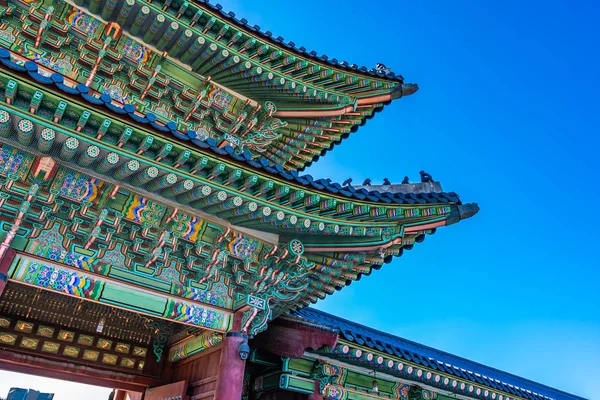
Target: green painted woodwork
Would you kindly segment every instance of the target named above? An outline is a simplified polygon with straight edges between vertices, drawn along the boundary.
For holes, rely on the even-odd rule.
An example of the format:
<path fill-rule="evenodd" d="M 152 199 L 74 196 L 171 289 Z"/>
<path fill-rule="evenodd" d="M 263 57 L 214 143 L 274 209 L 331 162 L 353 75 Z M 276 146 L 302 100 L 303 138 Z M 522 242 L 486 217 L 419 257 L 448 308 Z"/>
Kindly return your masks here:
<path fill-rule="evenodd" d="M 76 270 L 88 271 L 116 279 L 127 284 L 130 290 L 148 289 L 218 307 L 231 308 L 234 295 L 244 300 L 243 305 L 255 308 L 259 312 L 246 311 L 243 321 L 251 336 L 265 329 L 269 320 L 290 308 L 299 297 L 311 294 L 304 290 L 311 284 L 318 284 L 320 276 L 309 272 L 315 266 L 303 256 L 303 245 L 298 241 L 280 249 L 233 231 L 228 234 L 224 228 L 130 192 L 122 192 L 118 201 L 110 201 L 109 195 L 113 189 L 104 182 L 66 168 L 58 168 L 52 177 L 38 190 L 33 206 L 23 223 L 28 241 L 24 251 L 38 257 L 47 258 Z M 113 293 L 107 287 L 104 300 L 118 306 L 125 302 L 128 308 L 153 313 L 158 311 L 148 305 L 134 305 L 134 296 L 127 293 Z M 23 173 L 24 181 L 7 179 L 3 191 L 14 200 L 22 199 L 32 190 L 27 190 L 27 174 Z M 24 165 L 17 163 L 7 164 L 6 154 L 27 161 L 28 155 L 4 143 L 0 163 L 19 174 Z M 7 216 L 20 211 L 15 207 L 7 207 Z"/>
<path fill-rule="evenodd" d="M 130 272 L 125 270 L 114 269 L 110 271 L 108 276 L 117 278 L 127 282 L 145 284 L 143 285 L 147 287 L 165 292 L 170 292 L 172 284 L 163 282 L 153 279 L 141 277 L 139 274 L 134 274 Z M 145 273 L 153 273 L 152 269 L 146 269 Z M 140 267 L 137 269 L 141 271 Z"/>
<path fill-rule="evenodd" d="M 308 394 L 313 392 L 314 382 L 319 382 L 324 399 L 383 399 L 421 400 L 448 399 L 451 397 L 441 395 L 434 390 L 424 389 L 420 385 L 434 386 L 417 379 L 405 376 L 396 378 L 391 378 L 397 374 L 393 371 L 393 367 L 385 368 L 364 363 L 355 363 L 352 359 L 347 357 L 341 358 L 339 364 L 330 360 L 337 355 L 326 349 L 318 354 L 306 355 L 297 359 L 279 358 L 267 352 L 257 350 L 253 352 L 251 359 L 253 363 L 268 365 L 270 372 L 255 379 L 253 386 L 255 393 L 259 395 L 264 392 L 276 389 L 283 389 Z M 478 395 L 491 396 L 490 392 L 478 392 L 475 387 L 471 393 L 467 385 L 468 397 L 473 397 L 473 393 Z M 456 390 L 452 388 L 439 389 L 461 393 L 460 389 Z M 377 391 L 373 390 L 373 381 L 377 381 Z M 360 360 L 366 360 L 361 353 L 357 353 Z M 355 354 L 357 349 L 350 349 L 350 353 Z M 378 354 L 374 357 L 368 357 L 372 360 L 377 360 Z M 329 359 L 319 359 L 326 355 Z M 277 386 L 277 377 L 280 378 Z"/>
<path fill-rule="evenodd" d="M 242 325 L 252 337 L 264 329 L 272 318 L 322 298 L 372 270 L 431 230 L 405 232 L 406 227 L 445 221 L 456 203 L 387 205 L 325 193 L 254 169 L 248 164 L 222 157 L 174 137 L 188 133 L 200 142 L 209 137 L 221 146 L 267 158 L 289 169 L 298 169 L 364 122 L 388 99 L 398 97 L 405 91 L 401 81 L 333 68 L 261 39 L 225 21 L 200 4 L 137 0 L 128 0 L 117 10 L 114 2 L 77 0 L 75 4 L 46 0 L 33 5 L 11 0 L 0 16 L 0 45 L 10 50 L 12 66 L 35 62 L 41 77 L 62 75 L 66 88 L 84 84 L 93 98 L 109 95 L 114 106 L 133 105 L 139 118 L 154 115 L 158 122 L 144 126 L 105 107 L 92 107 L 84 100 L 0 65 L 0 210 L 10 223 L 0 226 L 0 233 L 16 231 L 12 247 L 54 265 L 61 271 L 96 280 L 103 293 L 80 292 L 81 297 L 160 316 L 176 316 L 195 306 L 226 314 L 242 308 Z M 228 330 L 228 323 L 216 328 L 202 320 L 193 324 L 216 330 Z M 318 112 L 343 109 L 343 115 L 319 117 Z M 290 116 L 281 110 L 308 112 L 305 117 Z M 200 348 L 180 350 L 178 358 Z M 51 171 L 37 168 L 42 161 Z M 360 100 L 377 95 L 373 102 Z"/>
<path fill-rule="evenodd" d="M 151 111 L 163 121 L 173 120 L 181 130 L 192 129 L 258 155 L 264 155 L 291 168 L 301 168 L 323 150 L 373 113 L 380 103 L 357 107 L 357 98 L 388 94 L 395 98 L 403 92 L 400 81 L 361 75 L 360 71 L 341 71 L 305 58 L 273 43 L 268 44 L 246 32 L 223 21 L 200 5 L 190 4 L 182 14 L 178 5 L 135 0 L 132 4 L 117 11 L 111 8 L 110 2 L 89 3 L 95 5 L 83 12 L 67 3 L 49 0 L 29 9 L 16 0 L 3 18 L 4 25 L 0 29 L 0 41 L 17 53 L 36 61 L 76 82 L 89 84 L 90 88 L 101 93 L 109 93 L 117 102 L 134 104 L 140 112 Z M 266 110 L 329 110 L 352 105 L 354 112 L 323 120 L 316 118 L 289 118 L 272 125 L 264 112 L 258 109 L 259 103 Z M 126 33 L 121 33 L 119 26 L 105 23 L 86 12 L 102 16 L 103 21 L 118 21 Z M 140 38 L 140 29 L 146 20 L 153 22 Z M 207 115 L 216 121 L 207 125 Z M 165 26 L 163 35 L 154 34 Z M 134 19 L 125 16 L 138 12 Z M 209 75 L 218 86 L 208 82 Z"/>
<path fill-rule="evenodd" d="M 176 344 L 169 349 L 168 360 L 171 362 L 175 362 L 212 347 L 220 343 L 223 339 L 221 334 L 210 331 L 206 331 L 196 336 L 193 336 L 184 340 L 180 343 Z"/>
<path fill-rule="evenodd" d="M 314 381 L 309 379 L 305 379 L 300 377 L 288 374 L 281 374 L 279 377 L 279 388 L 291 390 L 297 392 L 309 394 L 313 392 L 314 386 Z M 266 383 L 271 383 L 270 378 Z"/>
<path fill-rule="evenodd" d="M 281 374 L 279 373 L 269 373 L 271 374 L 266 374 L 255 379 L 253 385 L 253 389 L 255 392 L 259 392 L 271 390 L 280 388 Z"/>
<path fill-rule="evenodd" d="M 341 339 L 335 348 L 325 347 L 305 358 L 311 360 L 318 359 L 320 355 L 331 359 L 336 359 L 342 363 L 394 376 L 403 381 L 419 386 L 425 386 L 429 388 L 437 388 L 441 391 L 453 393 L 470 398 L 485 400 L 502 398 L 512 400 L 521 399 L 509 393 L 487 387 L 473 382 L 469 380 L 456 377 L 428 367 L 401 359 L 393 355 L 363 346 Z M 440 396 L 436 391 L 413 388 L 402 397 L 412 400 L 429 400 Z M 347 373 L 343 381 L 344 385 L 349 387 L 360 386 L 364 380 L 351 373 Z M 378 375 L 377 379 L 380 384 L 380 390 L 389 390 L 389 382 L 381 382 Z M 405 389 L 397 387 L 391 387 L 392 392 Z M 342 368 L 336 365 L 335 369 L 348 370 L 352 367 Z"/>
<path fill-rule="evenodd" d="M 292 372 L 296 375 L 307 377 L 309 377 L 314 373 L 315 365 L 315 360 L 303 358 L 284 358 L 282 365 L 282 372 Z"/>
<path fill-rule="evenodd" d="M 250 361 L 256 364 L 265 365 L 270 367 L 281 366 L 282 358 L 271 353 L 264 351 L 260 349 L 252 349 L 249 358 Z"/>
<path fill-rule="evenodd" d="M 288 221 L 286 214 L 291 211 L 286 206 L 282 205 L 283 201 L 278 200 L 267 192 L 264 199 L 255 195 L 248 197 L 247 192 L 243 191 L 244 185 L 239 189 L 235 189 L 235 185 L 227 185 L 220 183 L 209 175 L 205 178 L 198 177 L 195 175 L 188 174 L 181 177 L 182 182 L 190 178 L 196 180 L 200 184 L 207 184 L 200 187 L 203 192 L 207 188 L 211 191 L 213 187 L 217 190 L 229 191 L 234 195 L 242 198 L 242 204 L 240 209 L 250 213 L 242 219 L 239 223 L 247 222 L 248 226 L 256 219 L 259 224 L 257 227 L 264 230 L 282 233 L 280 229 L 285 229 L 284 226 L 278 223 L 278 219 L 269 221 L 268 222 L 262 214 L 252 213 L 252 207 L 257 207 L 255 200 L 259 201 L 264 204 L 262 211 L 271 210 L 276 207 L 280 209 L 276 214 L 283 213 L 283 217 L 282 222 Z M 324 281 L 325 286 L 321 286 L 315 282 L 311 282 L 311 290 L 305 293 L 307 296 L 307 301 L 315 301 L 319 298 L 323 297 L 325 293 L 333 293 L 335 287 L 339 285 L 344 285 L 346 279 L 356 279 L 358 273 L 368 271 L 371 267 L 363 267 L 359 265 L 351 265 L 355 262 L 345 262 L 341 260 L 337 261 L 338 255 L 329 253 L 325 253 L 323 257 L 316 256 L 311 254 L 312 262 L 324 263 L 316 266 L 318 272 L 326 274 L 321 276 L 319 281 Z M 352 226 L 348 227 L 348 223 L 341 220 L 334 220 L 341 227 L 336 235 L 328 235 L 326 229 L 320 237 L 320 242 L 312 243 L 316 247 L 330 243 L 334 243 L 340 247 L 349 246 L 347 247 L 369 244 L 378 244 L 383 243 L 381 240 L 377 241 L 375 235 L 395 231 L 399 229 L 402 233 L 402 226 L 395 223 L 386 223 L 395 227 L 385 228 L 373 228 L 374 223 L 351 221 Z M 102 151 L 115 151 L 120 153 L 123 160 L 129 158 L 148 165 L 155 165 L 160 166 L 160 164 L 140 156 L 113 146 L 109 144 L 105 145 L 93 138 L 84 136 L 75 131 L 70 131 L 53 126 L 55 130 L 62 138 L 67 137 L 77 137 L 80 143 L 88 143 L 99 148 L 106 149 Z M 118 207 L 117 204 L 124 204 L 129 198 L 127 194 L 119 192 L 114 199 L 108 199 L 106 205 L 111 206 Z M 428 220 L 430 222 L 436 219 L 435 207 L 426 207 L 428 215 L 419 217 L 423 222 Z M 303 227 L 307 226 L 303 221 L 302 225 L 298 224 L 294 230 L 295 233 L 288 236 L 284 235 L 280 236 L 284 240 L 289 240 L 294 237 L 301 237 L 302 231 L 298 232 L 298 225 Z M 369 265 L 376 265 L 382 263 L 382 255 L 376 252 L 368 261 Z M 339 269 L 332 271 L 330 267 L 324 265 L 332 265 L 334 264 L 345 265 L 349 267 L 348 271 L 341 274 Z M 401 245 L 414 243 L 414 237 L 422 232 L 418 232 L 412 236 L 405 234 Z M 306 216 L 311 218 L 316 215 L 317 210 L 312 212 L 316 214 L 306 214 L 302 215 L 298 209 L 293 209 L 294 213 L 307 220 Z M 27 116 L 11 107 L 1 106 L 15 115 L 26 117 Z M 310 234 L 313 239 L 315 234 L 321 231 L 313 229 L 311 224 L 306 230 L 305 235 Z M 168 168 L 165 172 L 181 176 L 181 169 Z M 143 265 L 139 265 L 135 268 L 141 272 L 151 273 L 154 272 Z M 46 126 L 50 124 L 36 117 L 28 117 L 42 126 Z M 331 216 L 324 217 L 318 216 L 318 218 L 326 223 L 322 224 L 326 227 L 330 222 Z M 196 201 L 192 204 L 196 207 L 210 206 L 208 203 Z M 387 248 L 385 255 L 395 254 L 397 247 Z M 451 206 L 446 205 L 439 209 L 447 213 Z M 403 208 L 411 212 L 415 207 L 407 206 Z M 365 225 L 370 224 L 372 228 L 362 228 L 360 224 Z M 399 236 L 386 236 L 387 241 Z M 253 200 L 245 205 L 243 203 L 244 199 Z M 217 211 L 217 216 L 227 217 L 222 213 Z M 351 233 L 350 236 L 343 236 L 343 232 Z M 292 192 L 289 197 L 295 196 L 296 192 Z M 344 245 L 343 237 L 349 242 Z M 356 237 L 352 235 L 363 235 L 362 239 L 358 236 Z M 308 208 L 313 205 L 306 203 Z M 232 175 L 221 174 L 224 177 Z M 256 185 L 262 185 L 259 180 Z M 208 156 L 201 159 L 208 160 Z M 165 193 L 165 197 L 169 198 L 169 195 Z M 293 213 L 291 217 L 297 218 Z M 108 134 L 103 138 L 109 138 Z M 274 192 L 280 189 L 274 188 Z M 268 211 L 272 215 L 274 211 Z M 403 207 L 396 208 L 402 210 Z M 182 195 L 176 198 L 180 199 Z M 419 209 L 425 209 L 423 206 Z M 220 234 L 216 233 L 214 237 Z M 300 303 L 299 306 L 306 303 Z M 408 223 L 411 219 L 406 220 Z M 349 256 L 344 254 L 343 257 Z M 271 196 L 271 200 L 267 199 Z M 327 277 L 331 274 L 331 278 Z M 341 277 L 345 274 L 345 278 Z M 338 200 L 338 207 L 340 203 Z"/>
<path fill-rule="evenodd" d="M 287 196 L 275 199 L 273 193 L 290 190 L 290 182 L 283 182 L 269 179 L 264 181 L 258 180 L 256 184 L 263 184 L 269 181 L 275 184 L 272 190 L 265 192 L 256 191 L 256 195 L 249 195 L 245 192 L 232 192 L 243 199 L 251 200 L 275 210 L 280 210 L 285 213 L 281 220 L 277 217 L 267 223 L 259 221 L 246 221 L 247 225 L 252 226 L 256 225 L 268 229 L 266 225 L 272 225 L 274 229 L 286 228 L 285 215 L 289 213 L 300 221 L 315 219 L 317 223 L 324 222 L 322 227 L 317 224 L 315 229 L 311 224 L 308 228 L 298 223 L 291 225 L 296 230 L 306 230 L 306 234 L 312 231 L 320 232 L 331 237 L 331 241 L 336 241 L 338 236 L 371 236 L 376 232 L 362 227 L 380 225 L 383 233 L 396 233 L 391 228 L 390 220 L 405 219 L 407 224 L 415 217 L 425 217 L 429 220 L 438 215 L 446 215 L 449 211 L 449 206 L 408 206 L 390 205 L 385 207 L 388 212 L 388 216 L 385 220 L 374 221 L 370 214 L 362 215 L 359 219 L 351 218 L 352 222 L 348 222 L 343 210 L 348 208 L 341 205 L 353 206 L 362 202 L 356 200 L 350 202 L 342 197 L 338 199 L 315 194 L 304 202 L 289 209 L 284 205 L 289 201 Z M 176 169 L 172 168 L 173 157 L 157 164 L 155 159 L 140 156 L 134 153 L 136 146 L 129 151 L 113 147 L 107 135 L 106 144 L 72 131 L 65 130 L 52 126 L 58 133 L 78 138 L 79 142 L 92 143 L 102 149 L 116 151 L 121 157 L 136 160 L 143 165 L 154 165 L 164 167 L 165 172 L 173 173 L 179 176 L 181 180 L 189 179 L 200 184 L 207 184 L 217 190 L 225 190 L 231 192 L 232 186 L 225 178 L 226 187 L 207 173 L 205 177 L 185 173 L 181 166 Z M 209 156 L 205 157 L 208 163 L 204 169 L 210 171 L 210 162 L 238 171 L 235 165 L 226 163 Z M 326 212 L 332 202 L 336 202 L 341 211 L 337 215 Z M 322 199 L 323 209 L 314 206 L 311 200 L 315 195 Z M 154 142 L 157 148 L 168 144 L 157 138 Z M 41 120 L 32 119 L 30 120 L 45 126 L 54 124 Z M 302 187 L 295 187 L 296 190 L 307 190 Z M 9 107 L 4 110 L 14 112 Z M 90 132 L 90 136 L 95 136 L 95 132 Z M 190 162 L 190 169 L 195 162 Z M 180 148 L 176 151 L 186 151 Z M 0 83 L 2 75 L 0 72 Z"/>
<path fill-rule="evenodd" d="M 58 265 L 40 261 L 26 256 L 17 256 L 9 269 L 9 279 L 19 282 L 40 287 L 48 290 L 119 307 L 152 316 L 156 316 L 190 325 L 207 328 L 223 332 L 229 330 L 233 319 L 232 313 L 170 297 L 150 292 L 140 289 L 133 289 L 126 285 L 96 277 L 79 271 L 75 271 Z"/>

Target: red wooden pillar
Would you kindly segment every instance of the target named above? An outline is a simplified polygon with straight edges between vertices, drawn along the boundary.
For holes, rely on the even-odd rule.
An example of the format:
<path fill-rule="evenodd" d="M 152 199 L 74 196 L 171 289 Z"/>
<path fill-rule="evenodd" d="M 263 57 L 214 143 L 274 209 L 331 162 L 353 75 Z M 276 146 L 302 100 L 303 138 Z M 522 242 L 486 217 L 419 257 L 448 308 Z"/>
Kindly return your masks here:
<path fill-rule="evenodd" d="M 323 395 L 321 394 L 320 387 L 320 382 L 316 380 L 314 382 L 314 390 L 312 394 L 308 396 L 308 400 L 323 400 Z"/>
<path fill-rule="evenodd" d="M 123 390 L 116 390 L 115 395 L 113 400 L 126 400 L 126 396 L 127 392 Z"/>
<path fill-rule="evenodd" d="M 4 255 L 0 260 L 0 297 L 1 297 L 8 280 L 8 270 L 14 259 L 16 255 L 16 250 L 9 248 L 4 254 Z"/>
<path fill-rule="evenodd" d="M 246 361 L 240 359 L 239 347 L 241 343 L 247 341 L 247 335 L 234 331 L 226 333 L 222 343 L 221 358 L 219 366 L 219 372 L 215 394 L 215 399 L 222 400 L 240 400 L 243 392 L 244 376 L 245 365 Z"/>
<path fill-rule="evenodd" d="M 215 390 L 215 399 L 222 400 L 240 400 L 243 392 L 244 374 L 246 361 L 241 359 L 239 350 L 240 344 L 248 340 L 247 335 L 240 332 L 241 328 L 242 312 L 239 311 L 235 313 L 231 331 L 226 333 L 223 339 L 218 373 L 218 377 Z"/>
<path fill-rule="evenodd" d="M 127 395 L 125 399 L 128 400 L 142 400 L 143 396 L 143 393 L 127 391 L 126 393 Z M 187 399 L 187 397 L 183 398 L 186 399 Z"/>

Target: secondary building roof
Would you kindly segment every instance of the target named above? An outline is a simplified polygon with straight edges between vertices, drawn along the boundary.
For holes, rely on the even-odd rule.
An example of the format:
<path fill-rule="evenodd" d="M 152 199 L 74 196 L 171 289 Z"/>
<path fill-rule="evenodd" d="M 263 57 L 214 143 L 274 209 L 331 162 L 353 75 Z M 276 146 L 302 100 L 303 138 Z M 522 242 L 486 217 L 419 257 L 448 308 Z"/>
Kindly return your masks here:
<path fill-rule="evenodd" d="M 339 329 L 340 338 L 374 349 L 387 352 L 400 358 L 442 371 L 449 374 L 524 398 L 534 400 L 546 399 L 563 400 L 584 400 L 583 397 L 573 395 L 527 379 L 439 350 L 350 321 L 309 307 L 294 312 L 293 316 L 315 323 Z"/>

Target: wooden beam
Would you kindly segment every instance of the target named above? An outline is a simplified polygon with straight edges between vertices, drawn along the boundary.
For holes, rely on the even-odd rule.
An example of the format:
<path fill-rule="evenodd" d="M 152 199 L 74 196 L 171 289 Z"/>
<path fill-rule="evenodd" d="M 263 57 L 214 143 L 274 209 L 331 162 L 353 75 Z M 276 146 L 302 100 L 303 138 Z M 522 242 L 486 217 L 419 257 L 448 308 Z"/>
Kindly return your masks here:
<path fill-rule="evenodd" d="M 36 356 L 26 355 L 14 352 L 4 350 L 0 350 L 0 370 L 4 370 L 21 373 L 86 384 L 135 392 L 144 392 L 147 387 L 159 385 L 160 381 L 154 379 L 138 376 L 97 368 L 90 368 L 87 366 L 80 366 L 70 363 L 51 360 Z"/>
<path fill-rule="evenodd" d="M 300 322 L 279 318 L 269 324 L 269 328 L 252 340 L 251 346 L 254 348 L 260 348 L 280 356 L 295 358 L 301 357 L 308 349 L 316 350 L 326 345 L 333 347 L 337 344 L 338 334 L 329 330 L 321 329 L 317 326 L 313 326 Z"/>
<path fill-rule="evenodd" d="M 8 248 L 4 255 L 0 260 L 0 298 L 8 281 L 8 270 L 14 259 L 16 255 L 16 251 L 12 248 Z"/>

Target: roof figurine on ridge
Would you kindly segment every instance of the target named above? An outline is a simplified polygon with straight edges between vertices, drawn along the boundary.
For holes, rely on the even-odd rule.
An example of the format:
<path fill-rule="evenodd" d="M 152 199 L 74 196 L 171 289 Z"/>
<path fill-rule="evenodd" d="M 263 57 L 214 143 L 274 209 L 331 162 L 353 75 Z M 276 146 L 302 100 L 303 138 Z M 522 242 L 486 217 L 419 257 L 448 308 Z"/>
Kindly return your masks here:
<path fill-rule="evenodd" d="M 420 171 L 421 182 L 424 183 L 429 183 L 434 182 L 432 176 L 424 171 Z"/>
<path fill-rule="evenodd" d="M 385 66 L 385 64 L 381 63 L 376 63 L 376 72 L 379 73 L 386 75 L 391 74 L 393 74 L 392 73 L 391 69 Z"/>

